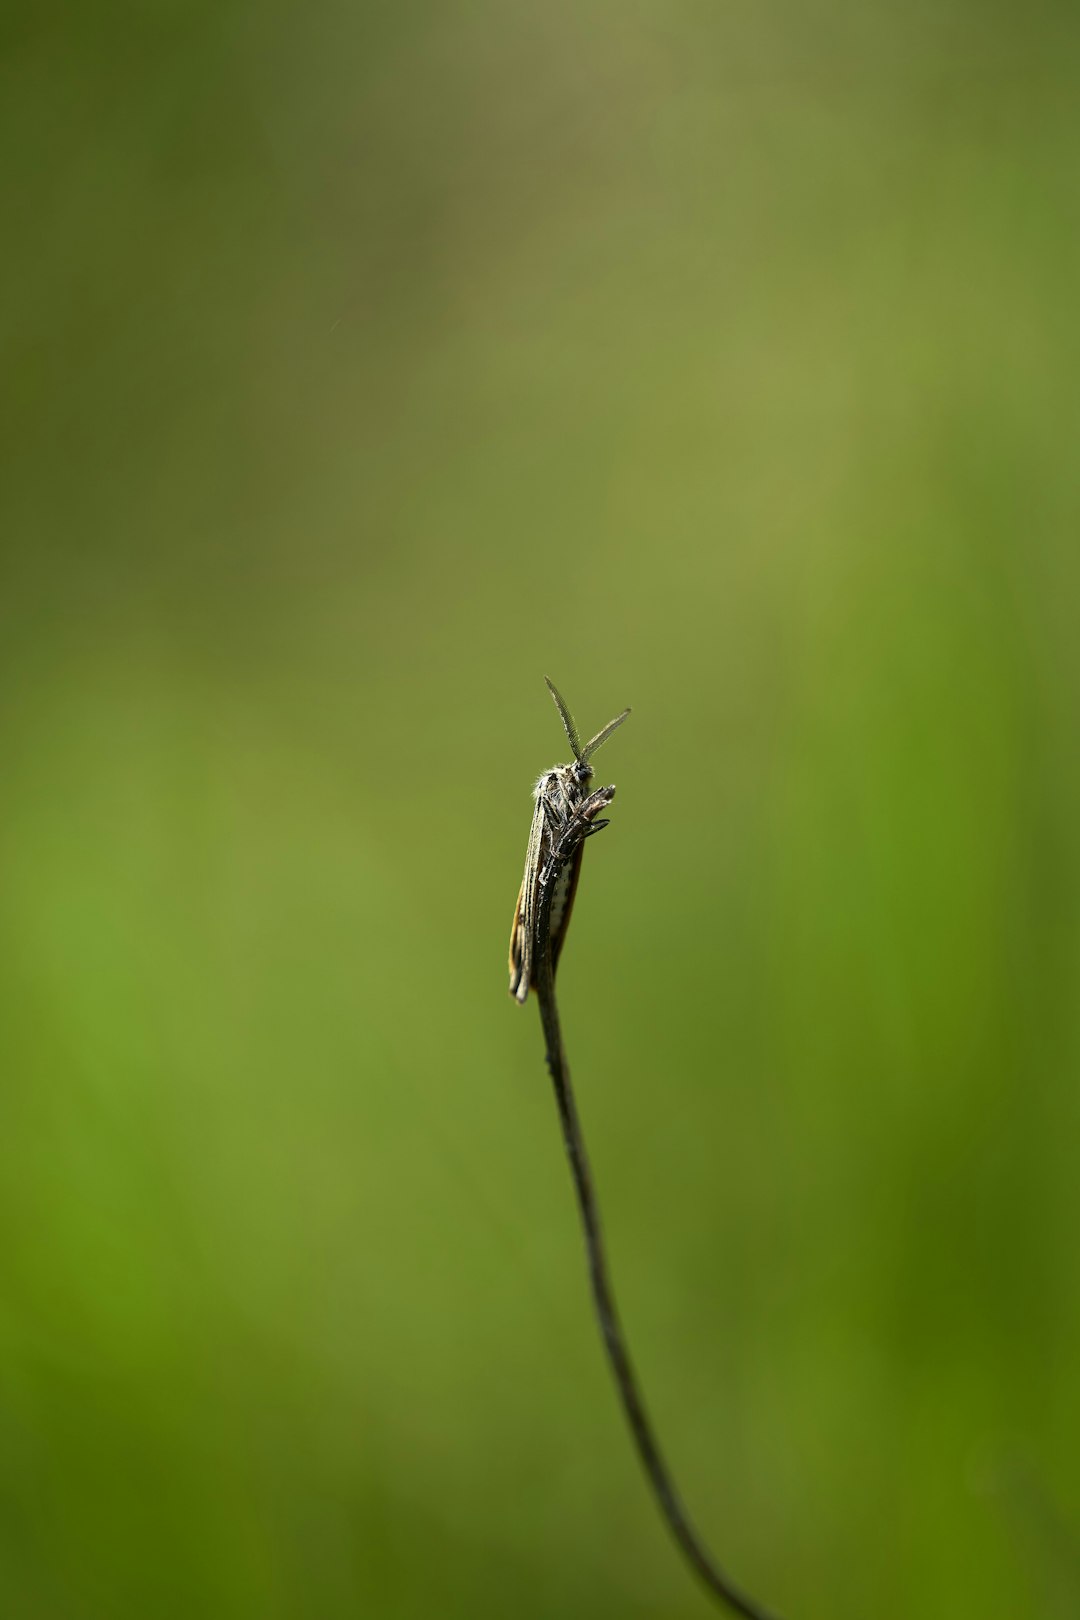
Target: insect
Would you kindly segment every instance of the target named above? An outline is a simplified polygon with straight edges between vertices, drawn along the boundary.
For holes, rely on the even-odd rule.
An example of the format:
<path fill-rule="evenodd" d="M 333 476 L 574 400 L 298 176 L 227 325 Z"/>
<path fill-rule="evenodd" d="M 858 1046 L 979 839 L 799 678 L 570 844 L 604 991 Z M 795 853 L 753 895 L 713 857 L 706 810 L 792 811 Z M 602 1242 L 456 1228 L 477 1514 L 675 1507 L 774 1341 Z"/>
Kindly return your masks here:
<path fill-rule="evenodd" d="M 609 824 L 596 816 L 614 798 L 614 786 L 591 794 L 588 787 L 593 775 L 590 757 L 631 712 L 628 707 L 598 732 L 583 748 L 566 703 L 550 679 L 545 677 L 575 758 L 571 763 L 554 767 L 541 775 L 534 790 L 535 805 L 529 836 L 524 874 L 514 915 L 509 953 L 510 993 L 523 1005 L 527 999 L 534 971 L 537 923 L 541 888 L 547 880 L 550 862 L 561 837 L 575 819 L 589 821 L 588 829 L 559 872 L 551 906 L 550 939 L 552 970 L 556 967 L 567 930 L 582 861 L 585 838 Z"/>

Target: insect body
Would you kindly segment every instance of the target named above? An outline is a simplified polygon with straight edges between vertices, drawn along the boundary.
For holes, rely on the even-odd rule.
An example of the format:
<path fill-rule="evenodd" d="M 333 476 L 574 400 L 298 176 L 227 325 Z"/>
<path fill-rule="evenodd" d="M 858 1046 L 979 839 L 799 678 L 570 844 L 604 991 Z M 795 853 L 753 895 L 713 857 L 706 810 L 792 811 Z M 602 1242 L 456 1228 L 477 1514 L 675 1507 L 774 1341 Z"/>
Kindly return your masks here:
<path fill-rule="evenodd" d="M 584 838 L 608 824 L 596 817 L 614 796 L 614 786 L 591 793 L 592 766 L 591 756 L 631 712 L 628 708 L 611 721 L 583 748 L 567 705 L 551 681 L 545 677 L 561 718 L 575 758 L 570 764 L 553 767 L 539 778 L 534 791 L 535 805 L 529 836 L 524 875 L 514 916 L 509 952 L 510 992 L 522 1005 L 526 1001 L 534 973 L 538 913 L 542 886 L 549 880 L 552 859 L 561 838 L 576 820 L 590 824 L 568 859 L 559 868 L 551 904 L 550 938 L 552 969 L 556 967 L 569 922 L 583 854 Z"/>

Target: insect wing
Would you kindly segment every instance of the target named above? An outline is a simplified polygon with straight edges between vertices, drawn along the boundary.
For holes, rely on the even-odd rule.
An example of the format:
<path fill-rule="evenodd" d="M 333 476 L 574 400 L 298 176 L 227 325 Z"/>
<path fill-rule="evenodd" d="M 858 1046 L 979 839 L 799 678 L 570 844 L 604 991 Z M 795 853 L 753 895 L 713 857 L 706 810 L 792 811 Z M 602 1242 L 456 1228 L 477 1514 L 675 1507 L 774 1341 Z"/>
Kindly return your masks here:
<path fill-rule="evenodd" d="M 535 937 L 538 883 L 541 863 L 545 818 L 543 799 L 538 792 L 530 830 L 524 874 L 514 915 L 509 952 L 510 992 L 522 1005 L 527 1000 L 531 978 L 533 945 Z"/>
<path fill-rule="evenodd" d="M 516 997 L 525 972 L 524 894 L 525 886 L 523 881 L 516 903 L 509 948 L 510 993 Z"/>

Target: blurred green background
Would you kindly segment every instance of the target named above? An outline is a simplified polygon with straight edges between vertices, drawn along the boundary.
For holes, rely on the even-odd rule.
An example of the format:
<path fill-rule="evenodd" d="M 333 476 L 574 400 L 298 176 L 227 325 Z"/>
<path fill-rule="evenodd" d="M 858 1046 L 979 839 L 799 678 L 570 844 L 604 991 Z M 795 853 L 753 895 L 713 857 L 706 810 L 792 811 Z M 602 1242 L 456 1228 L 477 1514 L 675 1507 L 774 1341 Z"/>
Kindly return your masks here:
<path fill-rule="evenodd" d="M 1080 995 L 1078 70 L 1080 25 L 1071 6 L 710 2 L 158 4 L 10 7 L 0 68 L 5 198 L 0 646 L 0 1614 L 26 1620 L 150 1617 L 697 1617 L 708 1610 L 647 1499 L 599 1350 L 535 1013 L 507 999 L 504 957 L 537 773 L 567 753 L 542 675 L 557 679 L 587 731 L 634 705 L 598 766 L 619 788 L 611 829 L 591 845 L 562 977 L 563 1015 L 629 1335 L 655 1418 L 694 1517 L 725 1566 L 790 1620 L 1080 1614 Z"/>

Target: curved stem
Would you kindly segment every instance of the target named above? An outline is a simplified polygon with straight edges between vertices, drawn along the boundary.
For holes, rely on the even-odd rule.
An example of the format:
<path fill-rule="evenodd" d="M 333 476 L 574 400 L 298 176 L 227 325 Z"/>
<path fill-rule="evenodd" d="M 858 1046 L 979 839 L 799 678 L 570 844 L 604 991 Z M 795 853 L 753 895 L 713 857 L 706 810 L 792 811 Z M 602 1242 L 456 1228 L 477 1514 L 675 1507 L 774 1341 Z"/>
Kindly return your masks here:
<path fill-rule="evenodd" d="M 700 1540 L 682 1504 L 647 1415 L 616 1308 L 603 1239 L 599 1211 L 564 1048 L 556 998 L 550 943 L 551 900 L 559 872 L 588 831 L 586 822 L 571 822 L 553 854 L 541 884 L 536 933 L 535 987 L 537 992 L 548 1067 L 551 1075 L 583 1229 L 595 1311 L 621 1403 L 650 1486 L 669 1529 L 686 1558 L 708 1590 L 746 1620 L 772 1620 L 769 1612 L 740 1590 L 718 1566 Z"/>

